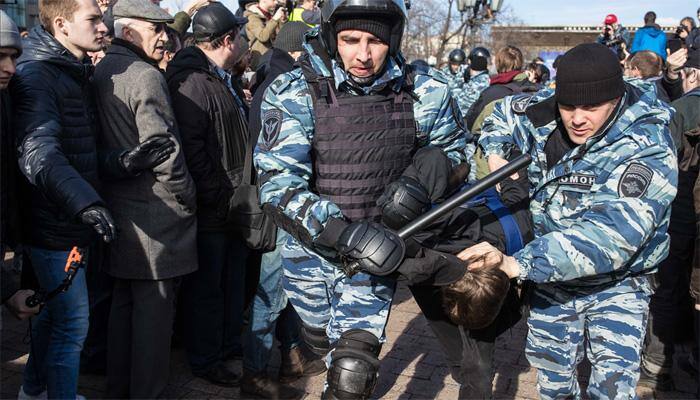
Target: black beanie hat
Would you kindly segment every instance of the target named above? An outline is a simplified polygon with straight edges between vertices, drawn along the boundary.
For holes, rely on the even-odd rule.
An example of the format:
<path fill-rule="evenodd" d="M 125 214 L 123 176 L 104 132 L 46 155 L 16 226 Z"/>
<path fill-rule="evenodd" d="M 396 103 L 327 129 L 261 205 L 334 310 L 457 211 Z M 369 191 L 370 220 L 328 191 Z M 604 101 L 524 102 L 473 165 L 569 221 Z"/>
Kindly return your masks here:
<path fill-rule="evenodd" d="M 338 20 L 335 24 L 335 29 L 336 33 L 349 29 L 365 31 L 372 34 L 388 45 L 391 43 L 392 24 L 390 20 L 386 18 L 385 19 L 357 16 L 348 16 Z"/>
<path fill-rule="evenodd" d="M 615 54 L 602 44 L 594 43 L 585 43 L 571 49 L 563 55 L 559 61 L 557 70 L 555 98 L 558 103 L 569 105 L 589 105 L 598 104 L 622 96 L 625 91 L 625 86 L 620 65 Z"/>
<path fill-rule="evenodd" d="M 284 24 L 280 29 L 273 44 L 273 47 L 289 53 L 303 50 L 304 34 L 311 28 L 303 22 L 297 21 L 292 21 Z"/>

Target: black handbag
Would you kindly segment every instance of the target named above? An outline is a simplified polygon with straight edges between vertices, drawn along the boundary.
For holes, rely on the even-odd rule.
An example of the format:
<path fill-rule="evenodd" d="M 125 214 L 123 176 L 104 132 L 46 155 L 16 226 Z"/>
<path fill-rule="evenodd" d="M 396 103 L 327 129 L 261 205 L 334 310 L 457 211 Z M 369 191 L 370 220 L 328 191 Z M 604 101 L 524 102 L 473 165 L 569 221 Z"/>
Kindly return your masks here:
<path fill-rule="evenodd" d="M 237 230 L 249 248 L 266 252 L 274 250 L 276 246 L 277 227 L 272 220 L 263 211 L 259 202 L 259 188 L 257 174 L 252 173 L 253 163 L 253 153 L 257 140 L 257 136 L 251 137 L 247 150 L 241 183 L 236 189 L 231 200 L 228 217 L 228 221 L 234 224 Z"/>

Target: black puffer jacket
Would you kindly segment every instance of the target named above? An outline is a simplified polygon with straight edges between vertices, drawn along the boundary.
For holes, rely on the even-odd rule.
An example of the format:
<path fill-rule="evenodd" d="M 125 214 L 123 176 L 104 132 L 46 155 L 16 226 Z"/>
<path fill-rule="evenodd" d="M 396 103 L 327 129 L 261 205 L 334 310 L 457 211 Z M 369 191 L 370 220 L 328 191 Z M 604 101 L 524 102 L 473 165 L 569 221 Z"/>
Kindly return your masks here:
<path fill-rule="evenodd" d="M 198 47 L 192 46 L 180 51 L 167 67 L 166 76 L 174 112 L 179 126 L 186 163 L 195 183 L 197 191 L 197 215 L 199 231 L 219 231 L 232 229 L 226 222 L 229 211 L 229 202 L 240 182 L 244 162 L 248 131 L 245 110 L 241 108 L 223 79 L 212 69 L 206 56 Z"/>
<path fill-rule="evenodd" d="M 91 65 L 82 63 L 40 26 L 33 28 L 24 44 L 23 56 L 18 60 L 17 71 L 10 87 L 13 102 L 14 116 L 13 122 L 19 148 L 19 167 L 26 179 L 23 183 L 22 199 L 23 242 L 43 248 L 63 251 L 73 246 L 84 246 L 90 243 L 94 237 L 92 227 L 79 223 L 78 214 L 90 205 L 103 203 L 96 189 L 98 185 L 98 159 L 96 149 L 96 135 L 97 123 L 93 99 L 89 84 L 92 69 Z"/>

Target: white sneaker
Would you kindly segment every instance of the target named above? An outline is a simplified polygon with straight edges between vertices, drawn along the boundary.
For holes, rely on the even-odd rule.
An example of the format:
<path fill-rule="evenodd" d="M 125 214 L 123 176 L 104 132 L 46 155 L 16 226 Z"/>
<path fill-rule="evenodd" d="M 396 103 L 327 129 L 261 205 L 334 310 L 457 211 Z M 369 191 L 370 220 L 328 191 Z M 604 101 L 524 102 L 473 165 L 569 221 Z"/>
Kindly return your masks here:
<path fill-rule="evenodd" d="M 47 391 L 44 391 L 39 394 L 35 396 L 28 395 L 26 392 L 24 392 L 22 385 L 18 394 L 17 400 L 46 400 L 47 398 Z"/>
<path fill-rule="evenodd" d="M 23 387 L 21 385 L 17 400 L 46 400 L 47 398 L 47 391 L 42 391 L 39 395 L 35 396 L 28 395 L 25 391 L 24 393 Z M 86 398 L 80 394 L 76 394 L 76 400 L 86 400 Z"/>

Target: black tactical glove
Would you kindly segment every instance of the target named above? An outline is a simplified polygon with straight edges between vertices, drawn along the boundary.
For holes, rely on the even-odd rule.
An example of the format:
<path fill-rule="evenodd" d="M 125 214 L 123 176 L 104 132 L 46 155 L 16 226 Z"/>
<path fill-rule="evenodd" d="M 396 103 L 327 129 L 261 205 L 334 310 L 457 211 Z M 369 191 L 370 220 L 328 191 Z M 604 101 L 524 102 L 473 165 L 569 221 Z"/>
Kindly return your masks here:
<path fill-rule="evenodd" d="M 90 206 L 79 213 L 79 219 L 83 224 L 92 225 L 93 227 L 106 243 L 111 242 L 116 236 L 116 229 L 114 221 L 110 213 L 106 208 L 99 206 Z"/>
<path fill-rule="evenodd" d="M 382 211 L 382 223 L 386 226 L 394 230 L 398 230 L 404 227 L 408 223 L 414 220 L 428 211 L 431 204 L 429 194 L 425 188 L 416 180 L 406 176 L 402 176 L 396 181 L 389 184 L 384 192 L 377 200 L 377 205 Z"/>
<path fill-rule="evenodd" d="M 406 250 L 404 241 L 393 232 L 379 224 L 369 221 L 358 221 L 350 224 L 342 232 L 335 246 L 343 261 L 343 267 L 346 274 L 350 276 L 359 271 L 381 276 L 389 275 L 397 269 L 403 260 Z"/>
<path fill-rule="evenodd" d="M 170 138 L 160 136 L 151 138 L 138 145 L 130 151 L 124 154 L 121 158 L 121 162 L 124 169 L 130 174 L 137 175 L 143 171 L 151 169 L 159 165 L 169 158 L 171 154 L 175 151 L 175 144 Z"/>

